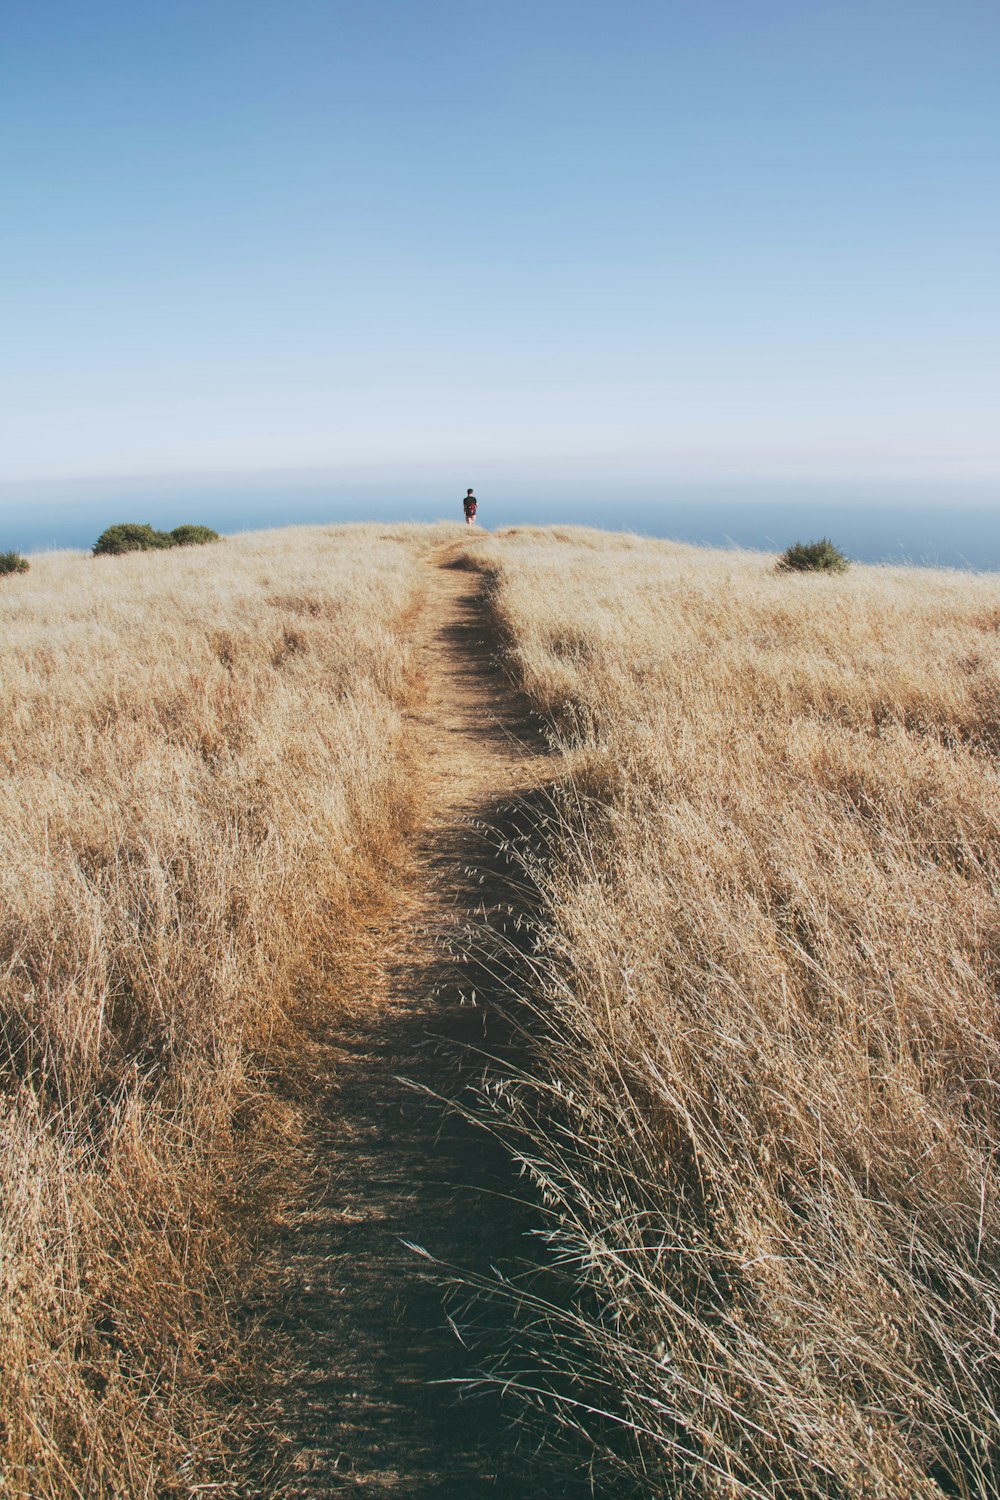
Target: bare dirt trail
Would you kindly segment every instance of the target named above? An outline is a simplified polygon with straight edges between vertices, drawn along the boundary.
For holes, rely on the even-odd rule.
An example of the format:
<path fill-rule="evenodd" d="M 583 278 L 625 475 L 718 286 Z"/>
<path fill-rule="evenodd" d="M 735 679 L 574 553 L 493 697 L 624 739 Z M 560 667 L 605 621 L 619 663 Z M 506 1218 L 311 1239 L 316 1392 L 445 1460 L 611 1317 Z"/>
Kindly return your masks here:
<path fill-rule="evenodd" d="M 323 1106 L 313 1150 L 315 1170 L 310 1199 L 292 1219 L 281 1243 L 280 1299 L 264 1316 L 282 1352 L 264 1426 L 282 1435 L 280 1470 L 256 1493 L 296 1500 L 342 1495 L 428 1497 L 528 1496 L 537 1489 L 493 1389 L 463 1394 L 458 1384 L 474 1373 L 473 1358 L 448 1325 L 444 1292 L 406 1242 L 419 1245 L 440 1261 L 483 1273 L 528 1253 L 526 1211 L 510 1200 L 519 1187 L 506 1158 L 485 1134 L 444 1109 L 428 1094 L 454 1096 L 464 1086 L 454 1042 L 489 1040 L 491 1009 L 481 974 L 454 959 L 466 925 L 509 924 L 511 895 L 491 830 L 505 808 L 538 787 L 549 767 L 516 697 L 496 669 L 486 634 L 478 574 L 451 565 L 460 548 L 433 557 L 418 632 L 417 657 L 424 693 L 411 715 L 410 749 L 426 812 L 393 900 L 366 930 L 365 954 L 351 965 L 346 1010 L 335 1009 L 311 1039 L 309 1063 Z M 548 1475 L 543 1493 L 557 1494 Z"/>

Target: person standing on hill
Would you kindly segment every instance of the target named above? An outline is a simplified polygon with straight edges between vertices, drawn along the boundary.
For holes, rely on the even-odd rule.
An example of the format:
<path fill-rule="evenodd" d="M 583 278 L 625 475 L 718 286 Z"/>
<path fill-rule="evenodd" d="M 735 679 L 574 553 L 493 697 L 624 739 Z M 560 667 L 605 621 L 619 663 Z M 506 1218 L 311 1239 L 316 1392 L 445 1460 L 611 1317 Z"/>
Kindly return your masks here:
<path fill-rule="evenodd" d="M 469 488 L 463 501 L 463 506 L 466 523 L 470 527 L 475 524 L 477 509 L 477 500 L 472 489 Z"/>

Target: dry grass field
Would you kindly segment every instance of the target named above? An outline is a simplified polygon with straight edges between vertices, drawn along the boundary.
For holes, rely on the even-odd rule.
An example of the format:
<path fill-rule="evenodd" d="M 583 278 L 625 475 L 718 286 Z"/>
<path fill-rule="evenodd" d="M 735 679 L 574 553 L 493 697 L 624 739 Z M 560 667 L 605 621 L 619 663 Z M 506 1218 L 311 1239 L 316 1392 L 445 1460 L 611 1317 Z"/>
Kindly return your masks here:
<path fill-rule="evenodd" d="M 272 1086 L 296 1047 L 301 996 L 360 926 L 357 893 L 378 891 L 385 860 L 407 842 L 416 798 L 448 850 L 409 894 L 414 911 L 458 901 L 463 774 L 486 808 L 529 750 L 497 749 L 475 597 L 428 580 L 427 556 L 480 569 L 509 668 L 553 731 L 555 858 L 530 871 L 542 897 L 536 992 L 526 1000 L 531 1064 L 485 1094 L 535 1185 L 559 1290 L 516 1281 L 520 1328 L 532 1342 L 530 1392 L 593 1441 L 600 1493 L 703 1496 L 718 1500 L 993 1500 L 1000 1493 L 997 982 L 1000 975 L 1000 579 L 917 570 L 855 568 L 842 577 L 776 575 L 772 559 L 565 528 L 476 536 L 430 528 L 295 528 L 164 553 L 105 558 L 53 553 L 0 585 L 0 890 L 0 1495 L 20 1500 L 245 1493 L 225 1476 L 240 1419 L 272 1450 L 274 1415 L 232 1412 L 245 1349 L 225 1316 L 278 1204 L 296 1118 Z M 365 1287 L 336 1314 L 359 1347 Z M 334 1202 L 325 1259 L 343 1254 Z M 358 1169 L 357 1197 L 385 1187 Z M 386 1204 L 364 1203 L 375 1237 Z M 368 1327 L 373 1370 L 387 1354 Z M 403 715 L 420 699 L 420 730 Z"/>
<path fill-rule="evenodd" d="M 297 529 L 231 538 L 211 547 L 98 559 L 67 553 L 34 557 L 30 573 L 0 585 L 3 656 L 0 662 L 0 891 L 0 1493 L 11 1499 L 199 1494 L 223 1444 L 212 1409 L 214 1372 L 229 1350 L 221 1296 L 247 1253 L 246 1224 L 266 1173 L 268 1100 L 260 1072 L 272 1038 L 281 1033 L 302 965 L 349 920 L 348 885 L 396 841 L 409 804 L 399 711 L 409 696 L 407 626 L 433 530 L 368 528 Z"/>
<path fill-rule="evenodd" d="M 517 678 L 555 727 L 573 770 L 558 800 L 564 859 L 548 877 L 537 1064 L 505 1097 L 549 1218 L 553 1255 L 571 1292 L 568 1310 L 537 1304 L 531 1315 L 550 1328 L 563 1417 L 589 1429 L 643 1494 L 903 1500 L 1000 1494 L 998 1110 L 1000 579 L 858 566 L 842 577 L 774 575 L 772 559 L 578 531 L 510 531 L 477 547 Z"/>

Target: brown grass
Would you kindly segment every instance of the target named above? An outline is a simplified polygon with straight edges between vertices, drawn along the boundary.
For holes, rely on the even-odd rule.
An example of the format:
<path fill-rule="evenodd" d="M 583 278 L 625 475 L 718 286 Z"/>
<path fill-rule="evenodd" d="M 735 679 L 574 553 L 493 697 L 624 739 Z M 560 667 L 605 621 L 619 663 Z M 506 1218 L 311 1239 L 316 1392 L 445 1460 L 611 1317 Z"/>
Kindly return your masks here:
<path fill-rule="evenodd" d="M 409 804 L 399 710 L 410 692 L 406 622 L 419 588 L 420 555 L 436 538 L 431 529 L 302 528 L 230 539 L 212 548 L 94 560 L 75 553 L 34 557 L 30 576 L 4 582 L 0 597 L 4 650 L 0 671 L 4 733 L 0 751 L 0 1113 L 0 1492 L 30 1498 L 192 1494 L 217 1467 L 226 1443 L 213 1410 L 213 1380 L 228 1351 L 223 1292 L 245 1258 L 267 1163 L 262 1125 L 270 1109 L 260 1071 L 306 959 L 350 921 L 349 888 L 395 841 Z"/>
<path fill-rule="evenodd" d="M 938 571 L 856 568 L 844 577 L 775 576 L 772 559 L 578 531 L 522 531 L 483 544 L 513 671 L 556 728 L 574 767 L 561 801 L 565 861 L 547 880 L 542 1043 L 536 1070 L 506 1091 L 526 1160 L 549 1213 L 554 1255 L 571 1287 L 569 1311 L 539 1303 L 532 1311 L 553 1332 L 554 1389 L 563 1417 L 586 1428 L 641 1493 L 745 1497 L 992 1497 L 1000 1493 L 997 1326 L 1000 1213 L 997 1172 L 1000 801 L 1000 580 Z"/>

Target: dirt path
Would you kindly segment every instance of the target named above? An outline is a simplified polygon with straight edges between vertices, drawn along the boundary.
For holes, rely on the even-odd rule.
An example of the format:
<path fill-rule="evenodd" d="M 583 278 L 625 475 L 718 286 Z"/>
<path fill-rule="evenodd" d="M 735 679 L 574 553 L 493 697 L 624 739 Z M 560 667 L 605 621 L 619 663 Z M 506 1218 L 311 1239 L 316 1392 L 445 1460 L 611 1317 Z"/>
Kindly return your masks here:
<path fill-rule="evenodd" d="M 450 566 L 448 553 L 433 558 L 419 629 L 418 662 L 426 693 L 410 718 L 414 772 L 426 791 L 426 817 L 393 907 L 368 929 L 366 957 L 353 967 L 347 1019 L 338 1011 L 312 1037 L 310 1063 L 324 1103 L 316 1142 L 314 1191 L 284 1238 L 281 1303 L 266 1318 L 284 1351 L 266 1426 L 284 1434 L 283 1472 L 258 1493 L 290 1500 L 342 1495 L 429 1497 L 527 1496 L 533 1488 L 494 1389 L 463 1393 L 456 1383 L 474 1374 L 473 1358 L 449 1326 L 442 1286 L 424 1274 L 426 1265 L 404 1242 L 421 1246 L 440 1261 L 484 1272 L 525 1255 L 525 1212 L 509 1199 L 519 1189 L 506 1160 L 484 1134 L 447 1113 L 418 1087 L 452 1097 L 464 1087 L 454 1042 L 489 1038 L 491 1011 L 482 972 L 456 961 L 469 920 L 489 928 L 509 922 L 511 895 L 488 828 L 503 817 L 503 807 L 537 787 L 546 766 L 520 705 L 493 666 L 479 597 L 480 575 Z"/>

